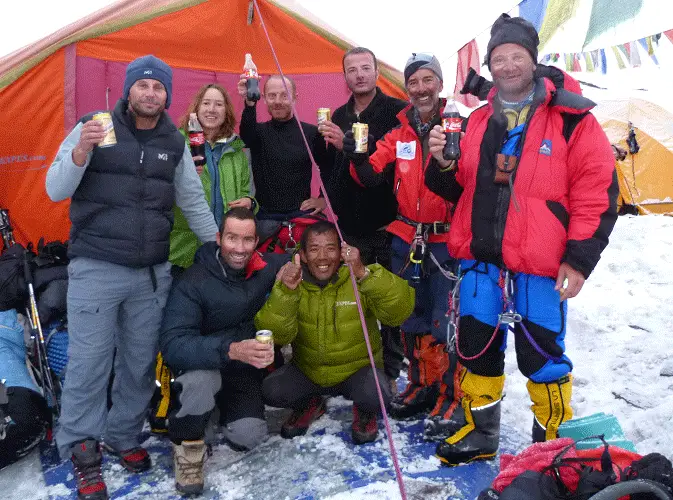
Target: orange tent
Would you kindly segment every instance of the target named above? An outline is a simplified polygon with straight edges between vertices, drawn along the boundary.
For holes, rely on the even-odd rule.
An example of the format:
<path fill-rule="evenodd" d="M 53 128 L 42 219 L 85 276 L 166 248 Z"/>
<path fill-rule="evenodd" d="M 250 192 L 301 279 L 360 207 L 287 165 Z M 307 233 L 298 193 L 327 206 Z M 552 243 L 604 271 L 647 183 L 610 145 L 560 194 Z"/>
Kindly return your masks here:
<path fill-rule="evenodd" d="M 80 116 L 92 111 L 112 108 L 121 94 L 126 64 L 139 56 L 153 54 L 168 63 L 174 70 L 173 97 L 169 114 L 177 121 L 200 85 L 213 82 L 221 83 L 233 96 L 246 52 L 250 52 L 262 76 L 278 72 L 270 49 L 252 0 L 123 0 L 66 27 L 33 45 L 20 50 L 0 60 L 0 207 L 9 209 L 16 239 L 21 242 L 35 241 L 42 236 L 48 239 L 67 239 L 69 230 L 68 202 L 52 203 L 44 189 L 46 173 L 62 141 Z M 271 0 L 258 0 L 259 8 L 284 73 L 293 76 L 297 84 L 299 118 L 315 123 L 317 107 L 337 108 L 349 97 L 342 75 L 342 55 L 353 45 L 325 26 Z M 405 99 L 401 74 L 382 63 L 379 84 L 386 93 Z M 238 117 L 242 109 L 240 99 L 233 99 Z M 267 119 L 266 111 L 260 110 L 260 120 Z"/>
<path fill-rule="evenodd" d="M 642 98 L 626 97 L 627 98 L 599 100 L 594 112 L 611 142 L 629 152 L 627 140 L 632 125 L 640 151 L 634 154 L 628 154 L 625 160 L 616 162 L 620 191 L 620 200 L 622 204 L 634 206 L 640 214 L 661 213 L 673 213 L 673 113 L 650 101 Z"/>

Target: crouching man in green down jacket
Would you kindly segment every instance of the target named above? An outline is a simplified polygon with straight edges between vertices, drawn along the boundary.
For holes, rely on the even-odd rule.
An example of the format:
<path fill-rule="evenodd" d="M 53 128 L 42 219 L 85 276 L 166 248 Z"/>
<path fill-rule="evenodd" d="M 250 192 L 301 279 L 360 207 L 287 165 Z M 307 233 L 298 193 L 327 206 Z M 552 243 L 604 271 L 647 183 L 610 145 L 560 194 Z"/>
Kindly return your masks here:
<path fill-rule="evenodd" d="M 302 236 L 299 255 L 281 268 L 269 298 L 255 318 L 256 328 L 272 330 L 275 344 L 293 344 L 293 361 L 266 377 L 263 384 L 263 394 L 266 404 L 276 407 L 292 408 L 293 412 L 281 429 L 281 436 L 289 438 L 305 434 L 311 424 L 325 412 L 324 396 L 342 396 L 353 401 L 352 437 L 355 444 L 375 441 L 378 432 L 377 417 L 379 405 L 374 375 L 370 363 L 348 267 L 340 263 L 351 264 L 359 289 L 363 308 L 384 401 L 387 406 L 393 394 L 382 369 L 382 342 L 377 320 L 385 325 L 398 326 L 411 314 L 414 307 L 414 290 L 403 280 L 376 263 L 367 267 L 362 264 L 358 249 L 345 244 L 342 248 L 334 225 L 324 220 L 307 227 Z"/>

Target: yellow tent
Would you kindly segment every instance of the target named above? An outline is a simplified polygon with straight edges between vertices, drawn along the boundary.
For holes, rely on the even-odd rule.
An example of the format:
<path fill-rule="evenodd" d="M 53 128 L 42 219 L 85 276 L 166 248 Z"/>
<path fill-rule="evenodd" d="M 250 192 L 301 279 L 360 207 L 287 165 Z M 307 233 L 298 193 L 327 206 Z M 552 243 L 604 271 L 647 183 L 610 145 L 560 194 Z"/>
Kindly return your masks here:
<path fill-rule="evenodd" d="M 604 129 L 611 143 L 615 144 L 628 151 L 627 140 L 630 128 L 629 123 L 633 125 L 640 150 L 635 154 L 627 154 L 625 160 L 616 162 L 620 189 L 620 200 L 622 204 L 635 206 L 640 214 L 673 212 L 673 113 L 651 102 L 637 98 L 618 99 L 599 101 L 594 113 Z"/>

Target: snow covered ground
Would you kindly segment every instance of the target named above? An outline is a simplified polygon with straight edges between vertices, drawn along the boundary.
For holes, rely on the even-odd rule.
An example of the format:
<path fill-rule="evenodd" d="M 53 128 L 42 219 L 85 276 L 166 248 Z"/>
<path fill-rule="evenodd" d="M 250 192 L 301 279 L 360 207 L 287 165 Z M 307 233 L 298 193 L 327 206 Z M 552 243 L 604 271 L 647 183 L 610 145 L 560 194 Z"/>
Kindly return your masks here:
<path fill-rule="evenodd" d="M 600 411 L 617 415 L 628 438 L 635 442 L 640 453 L 659 452 L 673 459 L 673 260 L 673 217 L 649 215 L 639 217 L 621 216 L 602 259 L 578 298 L 570 300 L 567 342 L 567 352 L 575 364 L 573 406 L 576 416 L 586 416 Z M 338 435 L 344 428 L 343 421 L 327 418 L 320 421 L 321 434 L 288 442 L 276 437 L 267 442 L 258 456 L 270 476 L 303 470 L 315 497 L 332 499 L 399 498 L 398 488 L 387 471 L 381 470 L 382 480 L 355 489 L 334 492 L 335 479 L 328 473 L 337 465 L 378 473 L 381 462 L 364 463 L 346 447 Z M 208 496 L 230 499 L 264 498 L 258 495 L 250 496 L 252 486 L 265 480 L 259 476 L 251 483 L 251 465 L 240 465 L 241 454 L 220 445 L 209 463 L 208 481 L 212 487 Z M 68 496 L 65 485 L 45 486 L 38 457 L 35 453 L 20 462 L 0 472 L 0 497 L 12 500 Z M 503 404 L 503 426 L 528 437 L 532 420 L 524 377 L 517 371 L 514 353 L 511 347 L 507 355 L 506 399 Z M 400 450 L 410 498 L 454 498 L 451 484 L 414 477 L 414 473 L 437 470 L 440 464 L 434 459 L 412 458 L 404 452 L 410 444 L 408 434 L 394 432 L 395 440 Z M 162 481 L 152 492 L 151 498 L 168 498 L 172 493 L 172 478 L 163 471 Z M 118 489 L 123 474 L 118 465 L 106 469 L 110 490 Z M 274 498 L 294 498 L 303 494 L 289 482 L 286 490 L 274 492 Z M 376 445 L 383 454 L 387 443 L 381 435 Z M 344 401 L 334 400 L 330 405 L 345 406 Z M 289 454 L 292 447 L 301 448 L 301 453 Z M 135 498 L 138 494 L 126 493 L 123 498 Z M 277 465 L 277 470 L 269 470 L 269 462 Z M 167 459 L 153 454 L 155 462 Z"/>

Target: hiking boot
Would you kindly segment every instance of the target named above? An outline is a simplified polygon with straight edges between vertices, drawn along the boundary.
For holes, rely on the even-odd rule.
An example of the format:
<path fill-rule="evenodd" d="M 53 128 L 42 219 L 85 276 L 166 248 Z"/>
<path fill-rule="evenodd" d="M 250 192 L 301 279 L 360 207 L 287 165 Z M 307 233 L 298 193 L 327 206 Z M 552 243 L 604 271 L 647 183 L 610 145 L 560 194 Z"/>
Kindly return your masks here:
<path fill-rule="evenodd" d="M 499 440 L 501 405 L 501 401 L 499 400 L 486 406 L 469 410 L 474 424 L 467 424 L 453 435 L 438 444 L 436 454 L 442 463 L 449 466 L 453 466 L 478 460 L 490 460 L 495 458 L 499 445 Z"/>
<path fill-rule="evenodd" d="M 466 424 L 465 415 L 461 405 L 462 393 L 460 389 L 460 380 L 465 373 L 463 367 L 459 364 L 455 353 L 448 353 L 450 362 L 449 367 L 442 376 L 442 382 L 440 386 L 440 395 L 435 406 L 424 422 L 424 439 L 428 441 L 433 441 L 442 440 L 453 434 Z"/>
<path fill-rule="evenodd" d="M 447 355 L 444 349 L 445 345 L 437 342 L 430 333 L 417 334 L 404 332 L 403 339 L 406 357 L 409 361 L 408 372 L 409 383 L 403 392 L 393 399 L 390 406 L 390 413 L 392 417 L 399 420 L 415 418 L 421 414 L 426 414 L 435 406 L 439 393 L 440 383 L 449 363 Z"/>
<path fill-rule="evenodd" d="M 87 439 L 73 444 L 71 448 L 71 458 L 77 483 L 78 500 L 105 500 L 109 498 L 107 491 L 106 485 L 103 479 L 101 467 L 102 461 L 102 454 L 99 443 L 93 439 Z"/>
<path fill-rule="evenodd" d="M 104 445 L 105 450 L 112 454 L 120 459 L 120 464 L 131 473 L 140 473 L 149 470 L 152 465 L 151 459 L 146 449 L 138 446 L 124 451 L 119 451 L 108 445 Z"/>
<path fill-rule="evenodd" d="M 445 465 L 452 466 L 477 460 L 493 459 L 496 455 L 499 445 L 502 390 L 504 386 L 504 375 L 497 377 L 489 377 L 477 375 L 467 371 L 461 382 L 461 388 L 464 393 L 461 404 L 466 424 L 456 432 L 437 445 L 436 454 Z"/>
<path fill-rule="evenodd" d="M 572 418 L 573 412 L 570 403 L 572 392 L 572 375 L 569 374 L 555 381 L 546 383 L 536 383 L 531 380 L 526 384 L 532 403 L 531 408 L 534 414 L 532 433 L 532 438 L 534 443 L 556 439 L 558 435 L 558 428 L 563 422 Z"/>
<path fill-rule="evenodd" d="M 378 430 L 377 417 L 375 412 L 366 412 L 359 409 L 354 403 L 353 410 L 352 437 L 354 444 L 362 444 L 375 441 L 378 434 Z"/>
<path fill-rule="evenodd" d="M 311 424 L 325 413 L 326 409 L 325 400 L 320 396 L 314 396 L 309 399 L 308 404 L 304 407 L 299 409 L 295 409 L 287 420 L 283 424 L 281 428 L 281 436 L 286 439 L 290 439 L 297 436 L 305 435 Z"/>
<path fill-rule="evenodd" d="M 438 399 L 437 404 L 424 423 L 424 439 L 427 441 L 441 441 L 454 434 L 461 428 L 466 425 L 465 413 L 459 401 L 449 401 L 443 395 Z"/>
<path fill-rule="evenodd" d="M 389 414 L 394 418 L 398 420 L 412 419 L 429 412 L 436 403 L 439 392 L 438 383 L 430 386 L 421 386 L 409 383 L 403 392 L 394 397 L 390 404 Z"/>
<path fill-rule="evenodd" d="M 198 495 L 202 493 L 204 486 L 204 477 L 203 468 L 207 451 L 206 443 L 202 440 L 190 441 L 185 440 L 180 444 L 173 443 L 173 458 L 176 490 L 184 495 Z"/>

